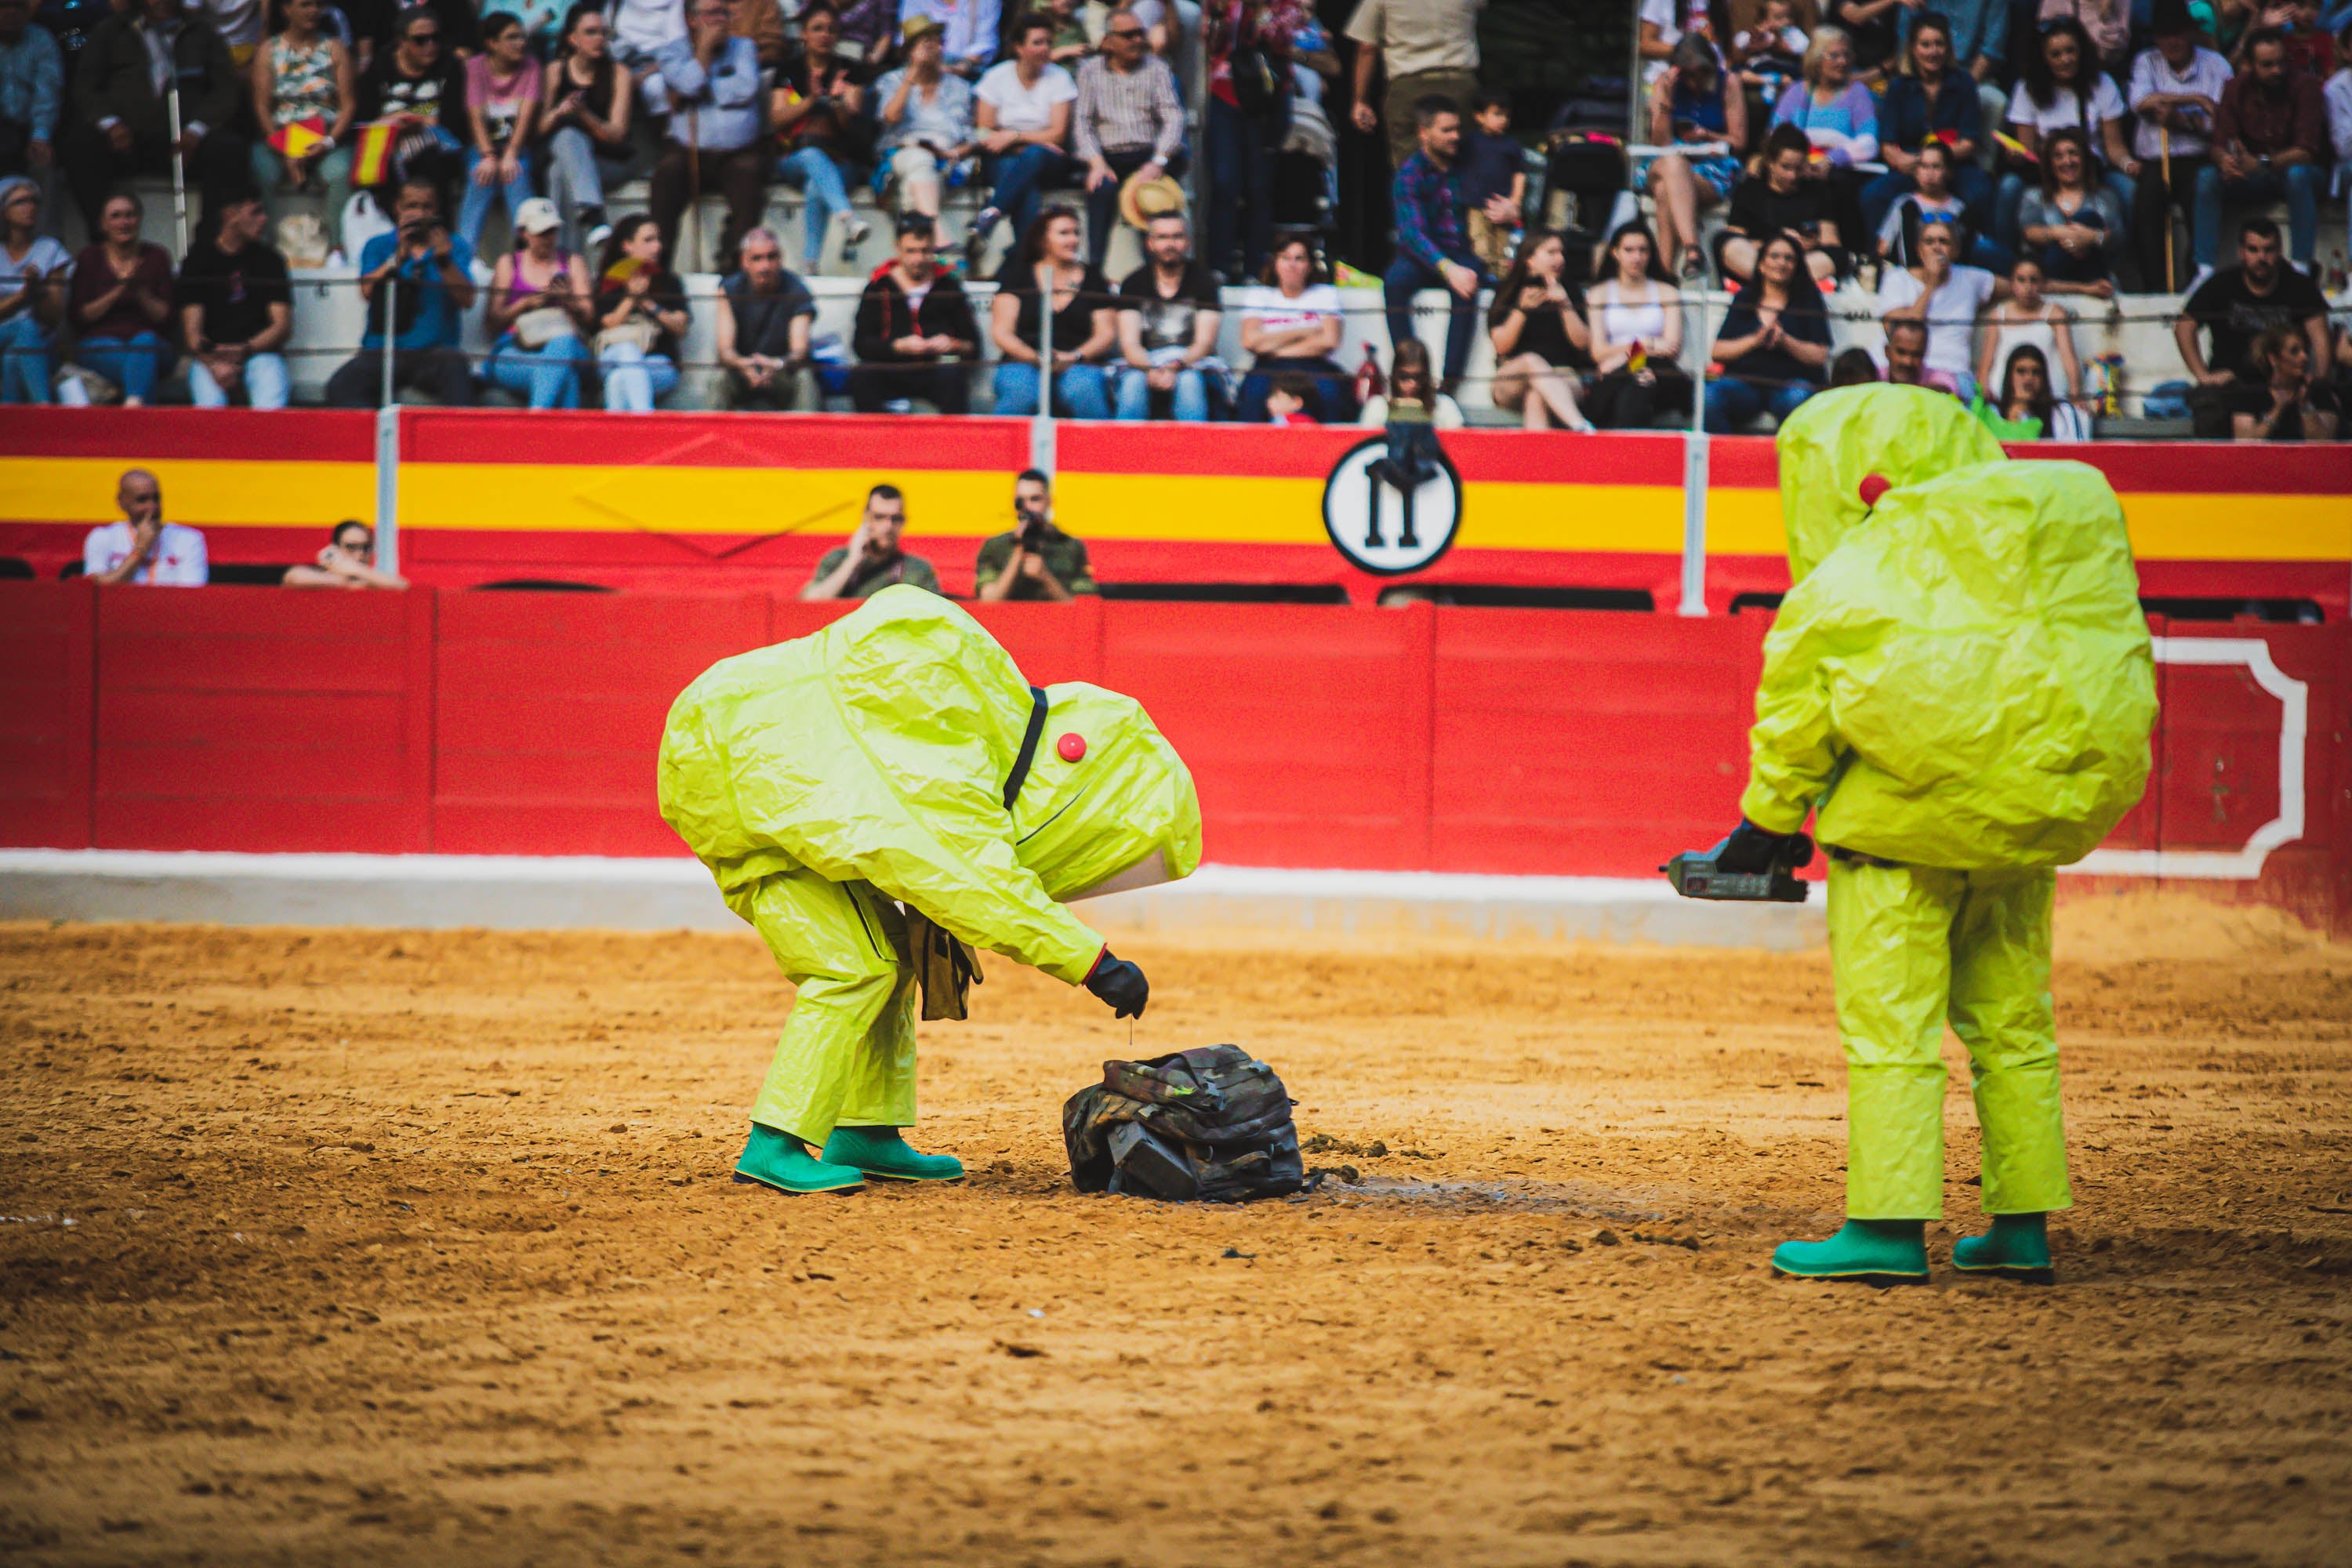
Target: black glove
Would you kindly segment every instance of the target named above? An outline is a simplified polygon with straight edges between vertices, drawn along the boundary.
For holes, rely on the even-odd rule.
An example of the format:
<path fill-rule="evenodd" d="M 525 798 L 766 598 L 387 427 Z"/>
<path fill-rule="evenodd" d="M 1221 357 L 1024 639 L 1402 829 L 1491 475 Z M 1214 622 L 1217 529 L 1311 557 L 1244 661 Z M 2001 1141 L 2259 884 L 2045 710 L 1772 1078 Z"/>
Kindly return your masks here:
<path fill-rule="evenodd" d="M 1106 947 L 1083 982 L 1090 992 L 1114 1010 L 1114 1017 L 1139 1017 L 1143 1013 L 1149 997 L 1149 984 L 1142 971 L 1134 963 L 1116 958 Z"/>
<path fill-rule="evenodd" d="M 1802 833 L 1785 835 L 1767 831 L 1744 819 L 1715 849 L 1712 857 L 1718 871 L 1729 873 L 1766 873 L 1777 868 L 1792 868 L 1811 863 L 1813 847 L 1811 839 Z"/>

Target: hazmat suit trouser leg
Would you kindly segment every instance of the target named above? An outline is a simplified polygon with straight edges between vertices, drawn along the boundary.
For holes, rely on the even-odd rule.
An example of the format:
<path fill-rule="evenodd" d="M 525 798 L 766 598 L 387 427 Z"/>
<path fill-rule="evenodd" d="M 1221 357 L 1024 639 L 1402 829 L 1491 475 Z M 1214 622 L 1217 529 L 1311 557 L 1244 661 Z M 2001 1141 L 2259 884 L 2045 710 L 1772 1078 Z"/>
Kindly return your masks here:
<path fill-rule="evenodd" d="M 821 1149 L 836 1125 L 908 1127 L 916 1121 L 916 980 L 901 955 L 905 948 L 904 921 L 897 906 L 865 883 L 836 883 L 805 870 L 766 877 L 730 895 L 730 906 L 756 928 L 798 994 L 751 1111 L 751 1120 Z"/>
<path fill-rule="evenodd" d="M 1983 1149 L 1983 1206 L 1988 1213 L 2036 1213 L 2070 1207 L 2053 1009 L 2049 993 L 2051 916 L 2056 879 L 2051 870 L 1969 872 L 1916 867 L 1879 867 L 1832 858 L 1829 868 L 1829 926 L 1842 1041 L 1849 1068 L 1848 1215 L 1858 1219 L 1935 1219 L 1942 1217 L 1944 1069 L 1940 1044 L 1947 1017 L 1969 1051 Z"/>

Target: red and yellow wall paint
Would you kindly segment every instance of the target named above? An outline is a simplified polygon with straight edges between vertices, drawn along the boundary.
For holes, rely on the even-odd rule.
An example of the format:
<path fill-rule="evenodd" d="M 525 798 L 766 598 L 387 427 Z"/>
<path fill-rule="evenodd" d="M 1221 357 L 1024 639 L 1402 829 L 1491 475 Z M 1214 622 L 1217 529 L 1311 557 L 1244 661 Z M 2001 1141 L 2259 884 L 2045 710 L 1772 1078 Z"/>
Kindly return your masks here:
<path fill-rule="evenodd" d="M 1030 423 L 1014 419 L 405 409 L 401 419 L 398 505 L 402 568 L 417 580 L 451 587 L 528 576 L 664 590 L 796 584 L 854 523 L 867 487 L 887 480 L 908 493 L 909 548 L 932 559 L 950 592 L 968 589 L 977 543 L 1009 523 L 1011 475 L 1030 463 Z M 114 519 L 114 483 L 124 467 L 149 467 L 163 479 L 170 518 L 205 529 L 215 561 L 305 560 L 338 519 L 374 520 L 374 416 L 334 411 L 65 410 L 16 407 L 0 418 L 0 549 L 52 577 L 92 524 Z M 1340 585 L 1363 603 L 1383 584 L 1349 566 L 1325 538 L 1320 502 L 1325 475 L 1364 429 L 1069 423 L 1055 431 L 1058 519 L 1087 543 L 1106 581 Z M 2306 599 L 2331 620 L 2352 614 L 2352 448 L 2110 443 L 2018 447 L 2015 455 L 2083 459 L 2103 468 L 2123 497 L 2147 594 L 2168 597 Z M 1685 437 L 1670 433 L 1583 436 L 1474 430 L 1444 438 L 1465 485 L 1464 520 L 1453 551 L 1414 580 L 1440 584 L 1648 590 L 1663 611 L 1679 603 Z M 1785 585 L 1772 445 L 1766 438 L 1712 440 L 1707 531 L 1709 609 Z"/>

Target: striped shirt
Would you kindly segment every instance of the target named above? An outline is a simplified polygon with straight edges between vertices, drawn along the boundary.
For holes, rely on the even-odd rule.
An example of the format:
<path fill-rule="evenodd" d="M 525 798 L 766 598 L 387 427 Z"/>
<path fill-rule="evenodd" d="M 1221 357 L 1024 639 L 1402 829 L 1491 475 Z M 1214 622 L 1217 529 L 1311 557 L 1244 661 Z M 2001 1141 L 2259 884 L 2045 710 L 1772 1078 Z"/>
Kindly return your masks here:
<path fill-rule="evenodd" d="M 1138 70 L 1127 74 L 1112 68 L 1104 56 L 1089 56 L 1081 62 L 1077 73 L 1078 95 L 1074 112 L 1074 139 L 1076 156 L 1089 161 L 1106 152 L 1151 148 L 1158 163 L 1168 164 L 1184 143 L 1185 118 L 1171 68 L 1157 56 L 1146 54 Z"/>

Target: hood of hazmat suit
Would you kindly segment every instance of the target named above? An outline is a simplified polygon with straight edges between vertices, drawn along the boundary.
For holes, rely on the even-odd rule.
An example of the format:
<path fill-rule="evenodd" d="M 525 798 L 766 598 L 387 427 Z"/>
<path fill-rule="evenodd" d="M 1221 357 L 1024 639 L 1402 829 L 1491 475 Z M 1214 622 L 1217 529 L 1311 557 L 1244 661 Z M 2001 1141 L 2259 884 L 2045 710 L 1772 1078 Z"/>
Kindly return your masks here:
<path fill-rule="evenodd" d="M 1184 878 L 1200 864 L 1202 827 L 1193 782 L 1182 761 L 1134 700 L 1080 682 L 1047 688 L 1048 717 L 1014 806 L 1003 800 L 1033 711 L 1032 689 L 1004 649 L 964 610 L 929 592 L 900 584 L 814 635 L 719 661 L 677 697 L 667 721 L 658 767 L 661 813 L 730 895 L 761 878 L 806 868 L 833 882 L 865 881 L 961 938 L 1075 984 L 1083 979 L 1105 943 L 1062 905 L 1087 893 Z"/>
<path fill-rule="evenodd" d="M 1877 385 L 1811 398 L 1780 430 L 1779 450 L 1793 584 L 1767 638 L 1744 814 L 1769 831 L 1795 832 L 1813 809 L 1822 842 L 1906 864 L 1968 870 L 2067 865 L 2092 849 L 2144 793 L 2155 704 L 2152 654 L 2119 501 L 2098 470 L 2075 462 L 2011 461 L 1954 398 L 1920 389 Z M 1874 473 L 1894 483 L 1871 508 L 1860 499 L 1861 480 Z"/>

